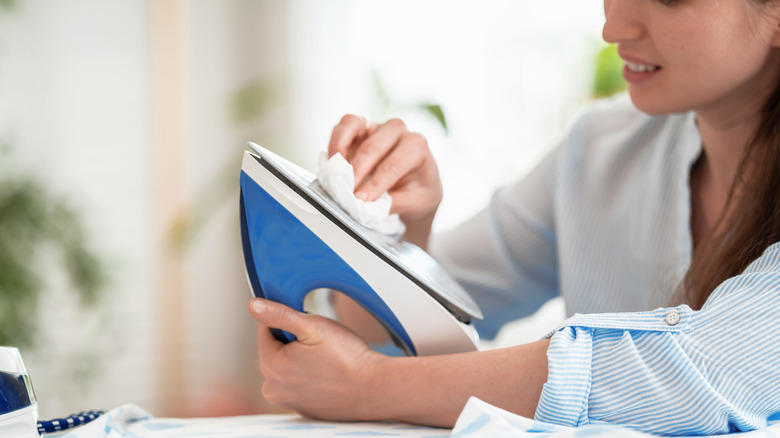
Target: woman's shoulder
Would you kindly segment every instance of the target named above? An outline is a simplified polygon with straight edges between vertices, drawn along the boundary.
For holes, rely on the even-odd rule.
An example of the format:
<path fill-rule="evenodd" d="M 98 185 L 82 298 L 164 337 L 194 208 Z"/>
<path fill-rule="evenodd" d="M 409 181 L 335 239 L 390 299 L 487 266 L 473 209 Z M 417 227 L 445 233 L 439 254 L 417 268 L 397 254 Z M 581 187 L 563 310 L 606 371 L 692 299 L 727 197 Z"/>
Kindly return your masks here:
<path fill-rule="evenodd" d="M 717 287 L 708 298 L 702 309 L 712 309 L 720 307 L 732 310 L 736 301 L 753 309 L 758 308 L 765 310 L 771 307 L 780 309 L 780 265 L 780 240 L 768 246 L 759 257 L 754 260 L 739 274 L 726 280 Z"/>

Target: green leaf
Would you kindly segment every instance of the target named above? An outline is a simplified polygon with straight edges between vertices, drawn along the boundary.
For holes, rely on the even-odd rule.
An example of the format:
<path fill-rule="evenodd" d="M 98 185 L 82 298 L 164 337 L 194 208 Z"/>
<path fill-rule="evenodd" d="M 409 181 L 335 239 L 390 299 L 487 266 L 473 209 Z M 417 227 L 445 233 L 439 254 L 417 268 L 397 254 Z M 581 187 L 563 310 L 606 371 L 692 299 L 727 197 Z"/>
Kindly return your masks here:
<path fill-rule="evenodd" d="M 448 134 L 448 127 L 446 119 L 442 109 L 440 105 L 436 104 L 425 104 L 421 105 L 424 110 L 433 116 L 437 120 L 444 130 L 445 134 Z"/>
<path fill-rule="evenodd" d="M 625 90 L 626 88 L 626 83 L 622 75 L 623 62 L 618 54 L 616 45 L 609 45 L 600 51 L 597 56 L 596 71 L 593 87 L 593 96 L 597 98 L 606 97 Z"/>

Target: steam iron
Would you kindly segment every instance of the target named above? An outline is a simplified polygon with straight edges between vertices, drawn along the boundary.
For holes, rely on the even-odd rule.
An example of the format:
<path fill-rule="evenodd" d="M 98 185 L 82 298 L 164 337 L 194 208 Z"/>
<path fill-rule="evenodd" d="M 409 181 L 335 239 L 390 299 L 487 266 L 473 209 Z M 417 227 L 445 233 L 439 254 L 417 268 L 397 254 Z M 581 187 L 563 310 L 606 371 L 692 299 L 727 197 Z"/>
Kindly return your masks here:
<path fill-rule="evenodd" d="M 38 438 L 39 434 L 37 429 L 38 415 L 38 407 L 31 383 L 18 349 L 11 347 L 0 347 L 0 436 L 11 438 Z"/>
<path fill-rule="evenodd" d="M 253 143 L 249 143 L 250 150 L 244 153 L 240 179 L 240 217 L 242 241 L 248 281 L 255 296 L 283 303 L 302 312 L 305 295 L 314 290 L 324 288 L 337 290 L 347 295 L 368 310 L 386 329 L 395 343 L 408 355 L 429 355 L 477 351 L 479 339 L 471 319 L 482 319 L 482 313 L 474 301 L 426 252 L 407 242 L 390 238 L 360 225 L 338 206 L 318 184 L 313 174 Z M 285 342 L 295 341 L 292 334 L 277 329 L 274 336 Z"/>

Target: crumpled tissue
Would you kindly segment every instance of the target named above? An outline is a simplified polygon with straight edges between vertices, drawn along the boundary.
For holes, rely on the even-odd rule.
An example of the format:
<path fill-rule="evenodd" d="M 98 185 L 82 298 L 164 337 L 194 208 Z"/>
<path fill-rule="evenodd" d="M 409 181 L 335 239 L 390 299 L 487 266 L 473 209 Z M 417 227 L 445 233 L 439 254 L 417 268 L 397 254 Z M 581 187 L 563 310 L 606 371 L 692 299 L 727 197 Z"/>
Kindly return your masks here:
<path fill-rule="evenodd" d="M 359 223 L 364 226 L 390 236 L 401 236 L 405 231 L 405 226 L 397 214 L 390 214 L 392 199 L 386 191 L 376 201 L 364 201 L 354 196 L 355 182 L 353 166 L 338 152 L 329 159 L 326 152 L 320 156 L 319 168 L 317 175 L 317 180 L 321 187 L 335 200 L 337 204 Z"/>

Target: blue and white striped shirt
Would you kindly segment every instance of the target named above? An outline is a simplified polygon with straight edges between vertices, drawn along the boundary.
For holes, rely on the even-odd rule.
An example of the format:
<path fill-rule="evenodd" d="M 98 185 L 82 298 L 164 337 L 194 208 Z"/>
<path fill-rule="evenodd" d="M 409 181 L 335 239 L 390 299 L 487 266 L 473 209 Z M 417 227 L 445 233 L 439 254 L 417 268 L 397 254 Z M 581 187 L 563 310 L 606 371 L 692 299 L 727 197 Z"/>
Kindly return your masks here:
<path fill-rule="evenodd" d="M 671 307 L 691 259 L 689 172 L 702 149 L 693 114 L 652 117 L 637 111 L 625 96 L 597 104 L 575 124 L 567 138 L 524 179 L 496 193 L 488 208 L 456 229 L 433 237 L 430 252 L 472 293 L 487 317 L 475 323 L 482 336 L 492 338 L 506 322 L 531 314 L 553 296 L 563 296 L 569 318 L 553 335 L 548 353 L 549 373 L 536 414 L 538 420 L 572 426 L 602 422 L 617 423 L 659 434 L 710 434 L 755 429 L 780 420 L 780 243 L 772 246 L 740 275 L 719 285 L 700 312 L 683 305 Z"/>

